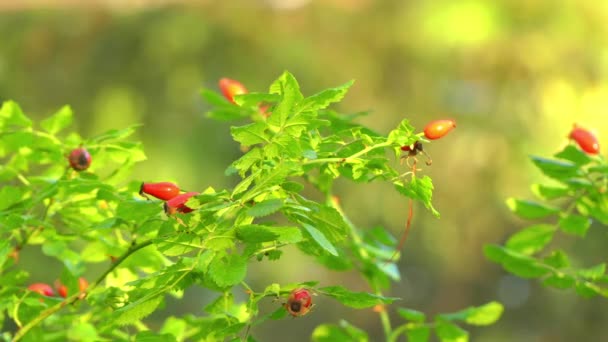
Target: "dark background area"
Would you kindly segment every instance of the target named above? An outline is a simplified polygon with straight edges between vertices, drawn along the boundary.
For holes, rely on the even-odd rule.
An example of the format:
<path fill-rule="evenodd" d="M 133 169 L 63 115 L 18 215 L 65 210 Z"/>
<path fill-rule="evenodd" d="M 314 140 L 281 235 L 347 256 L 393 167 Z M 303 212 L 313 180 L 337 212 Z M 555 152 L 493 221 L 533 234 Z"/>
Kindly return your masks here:
<path fill-rule="evenodd" d="M 537 282 L 512 277 L 484 258 L 482 248 L 485 243 L 499 243 L 525 225 L 508 212 L 503 200 L 509 196 L 531 196 L 529 185 L 543 178 L 527 160 L 529 154 L 550 155 L 565 145 L 573 122 L 597 129 L 602 143 L 608 133 L 608 2 L 592 0 L 581 1 L 475 0 L 466 1 L 280 0 L 191 1 L 167 5 L 154 1 L 122 2 L 58 2 L 53 6 L 7 3 L 0 4 L 0 100 L 16 100 L 28 115 L 40 119 L 69 103 L 75 112 L 76 128 L 83 137 L 141 122 L 136 138 L 143 141 L 148 159 L 136 168 L 134 180 L 175 181 L 189 190 L 233 187 L 235 179 L 224 176 L 224 169 L 242 153 L 229 136 L 229 123 L 211 121 L 203 115 L 208 108 L 199 95 L 201 87 L 216 89 L 219 77 L 239 79 L 250 91 L 263 91 L 285 69 L 295 74 L 305 95 L 355 79 L 355 85 L 337 109 L 347 113 L 371 111 L 360 121 L 385 134 L 406 117 L 419 129 L 435 118 L 454 118 L 459 126 L 448 136 L 425 147 L 435 162 L 422 172 L 435 180 L 434 205 L 442 214 L 438 220 L 420 206 L 415 208 L 412 230 L 399 265 L 404 279 L 387 294 L 404 298 L 398 305 L 419 309 L 431 315 L 499 299 L 507 307 L 503 318 L 494 327 L 470 329 L 473 341 L 539 341 L 608 340 L 605 324 L 608 316 L 603 299 L 584 300 L 573 293 L 544 288 Z M 342 182 L 337 190 L 348 215 L 360 227 L 385 226 L 397 235 L 403 231 L 408 203 L 388 184 L 361 185 Z M 344 319 L 368 331 L 373 341 L 383 338 L 378 316 L 370 310 L 353 310 L 318 297 L 314 313 L 300 319 L 268 322 L 252 331 L 261 340 L 307 341 L 316 324 Z M 322 285 L 343 284 L 354 290 L 368 290 L 357 274 L 329 272 L 293 248 L 278 262 L 257 264 L 249 270 L 248 282 L 261 289 L 272 282 L 287 283 L 319 279 Z M 592 265 L 605 261 L 606 228 L 595 223 L 585 240 L 570 238 L 554 242 L 570 252 L 575 265 Z M 168 300 L 166 308 L 146 320 L 153 328 L 169 315 L 200 314 L 212 295 L 192 288 L 183 300 Z M 22 252 L 22 267 L 31 271 L 32 281 L 52 282 L 62 267 L 32 246 Z M 278 305 L 268 302 L 268 311 Z"/>

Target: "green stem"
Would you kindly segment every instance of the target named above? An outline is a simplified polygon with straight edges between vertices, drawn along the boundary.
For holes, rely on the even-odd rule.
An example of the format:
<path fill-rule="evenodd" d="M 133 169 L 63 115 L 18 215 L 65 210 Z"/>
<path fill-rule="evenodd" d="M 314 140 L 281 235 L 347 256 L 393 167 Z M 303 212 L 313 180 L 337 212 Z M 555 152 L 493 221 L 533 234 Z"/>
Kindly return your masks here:
<path fill-rule="evenodd" d="M 370 146 L 369 146 L 358 152 L 348 157 L 339 158 L 341 157 L 323 158 L 305 161 L 301 165 L 306 165 L 324 163 L 330 163 L 334 162 L 339 163 L 351 163 L 358 162 L 357 158 L 375 149 L 387 147 L 393 145 L 388 142 L 385 142 Z"/>
<path fill-rule="evenodd" d="M 50 316 L 66 306 L 74 303 L 80 299 L 86 297 L 86 295 L 103 281 L 107 275 L 115 269 L 126 259 L 135 252 L 152 244 L 152 241 L 146 241 L 139 244 L 133 245 L 120 257 L 93 283 L 83 292 L 75 293 L 74 295 L 70 296 L 63 301 L 40 313 L 39 315 L 29 322 L 19 330 L 17 332 L 14 337 L 13 342 L 16 342 L 20 340 L 33 328 Z"/>

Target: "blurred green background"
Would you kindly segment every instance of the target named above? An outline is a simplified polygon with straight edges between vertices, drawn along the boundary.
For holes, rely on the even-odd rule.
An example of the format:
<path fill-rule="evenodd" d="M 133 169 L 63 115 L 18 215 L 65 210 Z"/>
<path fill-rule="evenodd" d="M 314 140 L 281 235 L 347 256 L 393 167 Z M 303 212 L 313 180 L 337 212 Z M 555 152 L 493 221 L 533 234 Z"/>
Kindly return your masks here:
<path fill-rule="evenodd" d="M 404 278 L 388 294 L 404 298 L 399 304 L 432 314 L 452 311 L 497 299 L 507 306 L 503 319 L 490 328 L 471 329 L 473 341 L 608 341 L 606 302 L 601 299 L 584 300 L 572 293 L 546 289 L 536 282 L 514 278 L 483 258 L 482 245 L 501 242 L 525 224 L 509 214 L 503 202 L 507 196 L 530 196 L 529 184 L 542 179 L 526 158 L 531 154 L 549 155 L 565 145 L 568 132 L 574 122 L 596 129 L 605 145 L 608 132 L 608 1 L 497 0 L 493 1 L 253 0 L 207 1 L 162 5 L 157 1 L 85 1 L 47 7 L 7 2 L 0 3 L 0 100 L 14 99 L 34 118 L 43 118 L 68 103 L 76 113 L 76 128 L 84 137 L 135 123 L 144 123 L 136 138 L 143 141 L 149 159 L 137 167 L 134 179 L 153 181 L 173 180 L 189 190 L 232 187 L 236 180 L 224 176 L 225 167 L 242 153 L 229 136 L 229 124 L 209 120 L 203 114 L 208 108 L 199 95 L 201 87 L 215 88 L 221 76 L 239 79 L 250 90 L 264 90 L 284 69 L 293 72 L 306 95 L 355 78 L 356 84 L 338 108 L 342 112 L 372 111 L 361 121 L 384 134 L 406 117 L 418 128 L 434 118 L 455 118 L 459 127 L 447 137 L 425 147 L 435 162 L 424 170 L 435 182 L 434 204 L 443 216 L 438 220 L 421 207 L 416 207 L 411 233 L 399 264 Z M 388 185 L 355 185 L 343 182 L 337 191 L 353 222 L 362 227 L 383 226 L 400 235 L 407 213 L 407 202 Z M 377 314 L 347 309 L 318 297 L 314 313 L 303 318 L 268 323 L 252 331 L 261 340 L 307 341 L 316 324 L 344 319 L 367 330 L 376 341 L 383 338 Z M 260 289 L 269 284 L 321 279 L 322 285 L 344 284 L 355 290 L 368 290 L 356 274 L 326 271 L 294 248 L 280 262 L 255 265 L 249 272 L 250 283 Z M 557 242 L 573 254 L 574 263 L 588 266 L 605 261 L 605 227 L 593 226 L 586 241 L 571 239 Z M 200 314 L 211 295 L 192 289 L 182 301 L 169 300 L 165 309 L 148 318 L 151 328 L 167 315 Z M 23 265 L 32 269 L 32 281 L 54 281 L 61 267 L 32 248 L 23 252 Z"/>

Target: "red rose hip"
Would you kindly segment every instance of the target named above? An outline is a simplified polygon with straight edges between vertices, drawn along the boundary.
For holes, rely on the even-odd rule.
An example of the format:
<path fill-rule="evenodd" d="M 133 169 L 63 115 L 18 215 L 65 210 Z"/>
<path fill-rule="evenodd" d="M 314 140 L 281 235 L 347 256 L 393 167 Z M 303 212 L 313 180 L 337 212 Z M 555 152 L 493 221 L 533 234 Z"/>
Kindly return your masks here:
<path fill-rule="evenodd" d="M 226 99 L 235 104 L 234 97 L 236 95 L 245 94 L 249 91 L 239 82 L 235 80 L 227 78 L 221 78 L 219 81 L 219 86 L 222 93 Z"/>
<path fill-rule="evenodd" d="M 424 134 L 427 139 L 432 140 L 441 138 L 450 132 L 456 125 L 455 121 L 450 119 L 443 119 L 441 120 L 435 120 L 430 122 L 425 126 L 424 130 Z"/>
<path fill-rule="evenodd" d="M 284 304 L 286 309 L 292 316 L 297 317 L 305 315 L 309 312 L 312 306 L 312 300 L 310 291 L 304 288 L 300 288 L 292 291 L 288 299 L 287 303 Z"/>
<path fill-rule="evenodd" d="M 81 171 L 85 170 L 90 166 L 91 162 L 91 156 L 86 148 L 81 147 L 76 149 L 72 150 L 68 157 L 69 163 L 72 168 L 77 171 Z"/>
<path fill-rule="evenodd" d="M 194 210 L 185 205 L 189 198 L 199 194 L 198 192 L 188 192 L 177 196 L 165 202 L 164 209 L 167 215 L 171 215 L 177 212 L 184 213 L 188 213 Z"/>
<path fill-rule="evenodd" d="M 572 130 L 569 135 L 569 138 L 575 141 L 582 150 L 589 154 L 599 154 L 599 143 L 597 138 L 592 132 L 581 127 L 575 124 Z"/>
<path fill-rule="evenodd" d="M 44 296 L 54 296 L 54 292 L 51 286 L 47 284 L 43 283 L 35 283 L 28 286 L 28 290 L 30 290 L 38 293 Z"/>
<path fill-rule="evenodd" d="M 180 189 L 176 184 L 169 182 L 147 183 L 143 182 L 141 186 L 139 192 L 141 196 L 150 195 L 162 200 L 169 200 L 179 195 Z"/>

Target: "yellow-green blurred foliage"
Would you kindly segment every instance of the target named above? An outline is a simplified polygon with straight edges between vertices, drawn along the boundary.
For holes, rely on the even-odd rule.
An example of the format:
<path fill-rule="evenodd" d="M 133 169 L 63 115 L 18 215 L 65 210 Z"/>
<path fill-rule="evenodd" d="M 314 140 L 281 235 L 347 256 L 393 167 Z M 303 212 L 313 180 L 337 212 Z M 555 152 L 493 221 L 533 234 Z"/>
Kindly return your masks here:
<path fill-rule="evenodd" d="M 421 207 L 415 207 L 413 227 L 400 264 L 404 279 L 389 294 L 405 299 L 400 303 L 432 314 L 451 311 L 497 299 L 508 307 L 503 319 L 494 327 L 472 330 L 473 341 L 537 341 L 608 340 L 604 323 L 608 318 L 604 300 L 584 300 L 571 293 L 542 288 L 539 284 L 505 275 L 498 266 L 483 259 L 482 244 L 500 241 L 524 225 L 508 213 L 503 203 L 506 196 L 530 196 L 529 184 L 542 178 L 526 159 L 529 154 L 549 155 L 564 145 L 573 122 L 596 129 L 605 148 L 608 141 L 608 1 L 495 0 L 385 1 L 361 0 L 237 0 L 209 1 L 165 7 L 130 6 L 35 9 L 0 12 L 0 100 L 17 100 L 28 114 L 40 118 L 69 103 L 77 114 L 77 128 L 84 136 L 143 122 L 137 138 L 143 140 L 148 157 L 136 170 L 134 179 L 153 181 L 175 180 L 187 190 L 230 187 L 236 180 L 223 175 L 226 166 L 241 154 L 239 146 L 229 139 L 229 124 L 211 121 L 202 115 L 208 107 L 197 94 L 202 86 L 213 88 L 222 76 L 238 79 L 251 90 L 262 90 L 286 68 L 297 77 L 306 95 L 354 78 L 357 82 L 338 109 L 345 112 L 371 111 L 362 121 L 381 132 L 387 132 L 405 117 L 421 129 L 428 120 L 449 117 L 457 120 L 458 128 L 443 139 L 426 146 L 435 163 L 423 171 L 435 180 L 434 204 L 443 216 L 438 221 Z M 381 224 L 399 235 L 405 224 L 407 203 L 388 185 L 357 185 L 343 182 L 337 192 L 356 225 L 369 228 Z M 381 338 L 380 324 L 374 313 L 352 311 L 320 298 L 314 313 L 304 318 L 281 323 L 271 322 L 255 331 L 261 340 L 308 340 L 313 327 L 320 322 L 346 318 L 370 332 L 376 341 Z M 269 283 L 320 279 L 323 284 L 346 284 L 353 289 L 366 289 L 356 274 L 328 272 L 294 249 L 275 265 L 263 263 L 248 275 L 253 284 L 261 288 Z M 589 265 L 605 260 L 605 227 L 593 226 L 586 241 L 568 240 L 564 247 L 580 256 L 573 261 Z M 210 298 L 194 292 L 187 301 L 172 302 L 150 321 L 186 311 L 199 313 Z M 47 263 L 35 250 L 24 256 L 24 265 Z M 52 275 L 38 269 L 31 274 L 47 282 Z"/>

